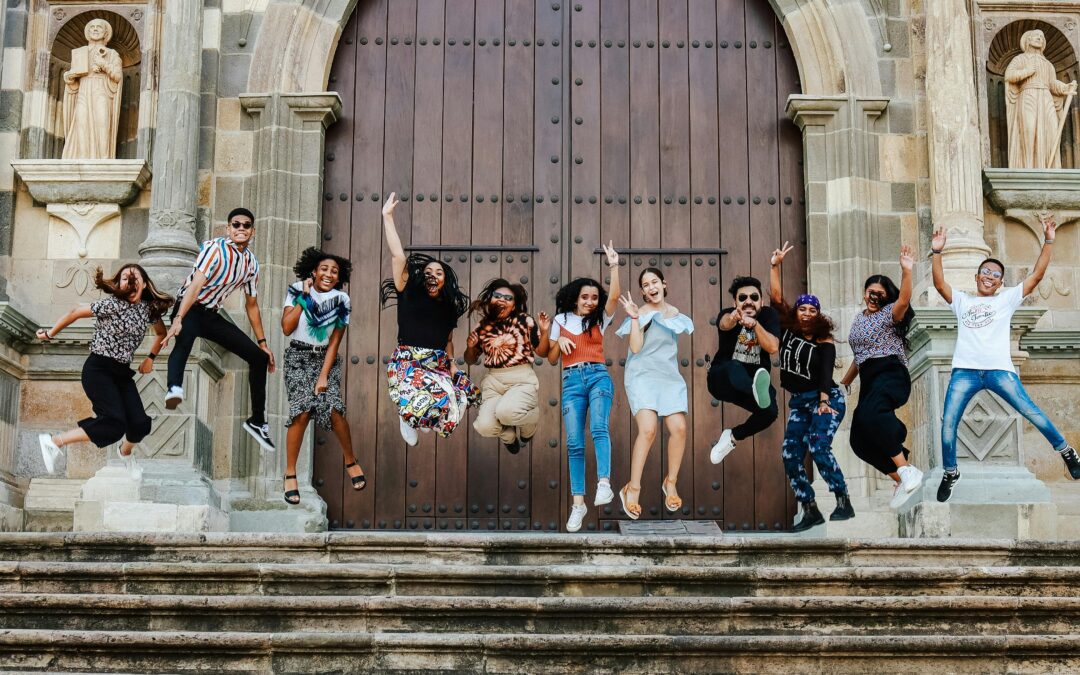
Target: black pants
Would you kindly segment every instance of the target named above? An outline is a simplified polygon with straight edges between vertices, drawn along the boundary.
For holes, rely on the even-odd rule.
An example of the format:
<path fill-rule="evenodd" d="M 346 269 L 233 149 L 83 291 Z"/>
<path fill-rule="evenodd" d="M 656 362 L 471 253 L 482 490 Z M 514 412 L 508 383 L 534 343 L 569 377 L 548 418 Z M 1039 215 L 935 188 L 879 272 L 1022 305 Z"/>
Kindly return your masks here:
<path fill-rule="evenodd" d="M 758 406 L 753 394 L 753 377 L 745 364 L 735 361 L 714 362 L 708 373 L 707 379 L 708 389 L 713 398 L 736 405 L 751 413 L 750 417 L 741 424 L 732 429 L 734 440 L 743 440 L 769 427 L 778 417 L 777 393 L 771 385 L 769 391 L 770 402 L 768 407 L 763 409 Z"/>
<path fill-rule="evenodd" d="M 175 340 L 168 362 L 168 386 L 182 386 L 185 367 L 196 338 L 201 337 L 217 344 L 244 360 L 249 365 L 249 382 L 252 405 L 251 421 L 260 425 L 264 423 L 267 372 L 270 357 L 256 343 L 235 325 L 229 322 L 216 312 L 196 303 L 183 318 L 181 331 Z M 175 319 L 179 304 L 174 306 L 171 319 Z"/>
<path fill-rule="evenodd" d="M 92 405 L 94 416 L 78 422 L 78 426 L 84 430 L 91 441 L 98 447 L 105 447 L 126 438 L 133 443 L 138 443 L 150 433 L 152 420 L 146 413 L 134 380 L 134 372 L 128 365 L 111 358 L 91 353 L 84 364 L 81 377 L 82 386 Z"/>
<path fill-rule="evenodd" d="M 897 356 L 868 359 L 859 367 L 860 389 L 858 404 L 853 414 L 850 435 L 850 442 L 855 455 L 884 474 L 895 473 L 898 469 L 892 457 L 901 454 L 906 458 L 910 453 L 903 445 L 907 435 L 907 428 L 896 416 L 895 411 L 907 402 L 911 391 L 911 382 L 907 368 Z"/>

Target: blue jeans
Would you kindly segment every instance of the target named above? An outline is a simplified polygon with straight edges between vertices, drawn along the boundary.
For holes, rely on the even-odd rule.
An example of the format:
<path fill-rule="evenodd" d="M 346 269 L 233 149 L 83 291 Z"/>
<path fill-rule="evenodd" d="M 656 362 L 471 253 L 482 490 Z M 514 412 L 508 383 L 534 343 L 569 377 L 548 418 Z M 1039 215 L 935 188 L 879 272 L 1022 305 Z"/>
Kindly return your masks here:
<path fill-rule="evenodd" d="M 613 401 L 613 383 L 605 366 L 598 363 L 591 363 L 562 370 L 562 413 L 567 436 L 567 450 L 572 496 L 583 496 L 585 492 L 585 427 L 587 419 L 595 450 L 598 479 L 610 478 L 611 444 L 609 430 L 609 419 Z"/>
<path fill-rule="evenodd" d="M 815 500 L 815 493 L 808 478 L 804 465 L 807 450 L 809 450 L 816 466 L 832 493 L 847 494 L 846 482 L 831 449 L 832 440 L 846 412 L 845 399 L 838 386 L 829 391 L 829 406 L 836 411 L 835 415 L 817 413 L 820 396 L 818 391 L 792 394 L 789 403 L 789 415 L 782 448 L 782 459 L 789 482 L 798 501 L 804 504 Z"/>
<path fill-rule="evenodd" d="M 942 428 L 942 465 L 944 470 L 955 470 L 957 466 L 956 450 L 957 430 L 962 414 L 973 397 L 982 390 L 989 390 L 1003 399 L 1037 428 L 1057 452 L 1067 448 L 1067 441 L 1048 418 L 1032 401 L 1025 390 L 1018 375 L 1014 372 L 1002 370 L 982 370 L 958 368 L 953 369 L 945 398 Z"/>

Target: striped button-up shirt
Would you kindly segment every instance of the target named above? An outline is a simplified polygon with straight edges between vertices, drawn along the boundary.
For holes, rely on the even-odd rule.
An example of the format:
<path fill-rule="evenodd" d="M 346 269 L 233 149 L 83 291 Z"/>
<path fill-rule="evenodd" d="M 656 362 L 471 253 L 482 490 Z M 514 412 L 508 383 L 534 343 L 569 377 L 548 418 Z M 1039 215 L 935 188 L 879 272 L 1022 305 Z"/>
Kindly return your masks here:
<path fill-rule="evenodd" d="M 247 296 L 256 296 L 259 277 L 259 263 L 250 248 L 241 249 L 225 236 L 205 242 L 195 262 L 193 270 L 179 291 L 178 298 L 182 298 L 184 294 L 193 281 L 197 271 L 202 271 L 208 280 L 198 295 L 197 302 L 209 309 L 217 308 L 231 293 L 242 287 Z"/>

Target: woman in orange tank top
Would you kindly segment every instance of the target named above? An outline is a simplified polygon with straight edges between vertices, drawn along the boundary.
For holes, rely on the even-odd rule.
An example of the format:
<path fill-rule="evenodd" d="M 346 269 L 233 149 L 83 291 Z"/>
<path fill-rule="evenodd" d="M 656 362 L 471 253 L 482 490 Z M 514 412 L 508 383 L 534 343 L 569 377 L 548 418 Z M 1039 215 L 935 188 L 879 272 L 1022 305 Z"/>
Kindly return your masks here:
<path fill-rule="evenodd" d="M 610 293 L 604 289 L 600 282 L 590 278 L 578 278 L 561 288 L 556 295 L 556 314 L 551 327 L 549 360 L 553 365 L 562 359 L 562 413 L 567 436 L 566 444 L 573 502 L 567 524 L 567 531 L 575 532 L 580 529 L 587 510 L 585 503 L 585 427 L 587 422 L 593 440 L 596 456 L 598 483 L 594 505 L 610 504 L 614 497 L 610 484 L 610 461 L 611 451 L 609 420 L 614 392 L 613 384 L 605 364 L 602 333 L 612 321 L 621 291 L 618 272 L 619 256 L 610 243 L 604 247 L 611 276 Z"/>

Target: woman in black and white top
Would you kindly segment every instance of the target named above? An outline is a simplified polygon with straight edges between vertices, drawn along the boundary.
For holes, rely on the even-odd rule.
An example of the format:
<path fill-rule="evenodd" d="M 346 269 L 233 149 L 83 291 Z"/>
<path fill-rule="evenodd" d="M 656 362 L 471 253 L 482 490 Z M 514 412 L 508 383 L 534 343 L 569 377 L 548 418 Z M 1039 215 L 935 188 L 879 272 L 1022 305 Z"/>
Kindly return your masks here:
<path fill-rule="evenodd" d="M 39 441 L 46 470 L 53 473 L 57 459 L 63 454 L 61 448 L 71 443 L 89 441 L 102 448 L 125 439 L 117 448 L 117 454 L 134 473 L 133 449 L 151 430 L 151 420 L 147 415 L 135 384 L 131 361 L 149 326 L 153 325 L 156 337 L 149 354 L 140 365 L 139 373 L 150 373 L 167 331 L 161 317 L 172 305 L 173 299 L 157 289 L 141 265 L 124 265 L 111 279 L 105 279 L 101 268 L 96 271 L 95 286 L 107 295 L 92 304 L 79 306 L 61 317 L 53 328 L 37 330 L 37 338 L 46 342 L 51 340 L 64 328 L 79 319 L 94 317 L 96 321 L 88 357 L 82 369 L 82 385 L 93 406 L 94 416 L 79 421 L 76 428 L 56 435 L 40 434 Z"/>
<path fill-rule="evenodd" d="M 771 258 L 770 291 L 772 303 L 780 312 L 783 331 L 780 348 L 781 386 L 790 393 L 789 412 L 782 452 L 784 467 L 795 496 L 802 506 L 803 518 L 793 527 L 796 532 L 824 523 L 824 518 L 816 504 L 815 495 L 804 466 L 806 453 L 809 451 L 822 477 L 836 496 L 836 507 L 830 517 L 832 521 L 846 520 L 854 516 L 844 477 L 831 449 L 832 440 L 845 414 L 846 404 L 843 393 L 833 379 L 836 353 L 832 334 L 833 324 L 822 312 L 818 298 L 809 294 L 799 295 L 793 307 L 783 299 L 780 265 L 784 257 L 793 247 L 786 242 L 783 247 L 774 251 Z"/>

